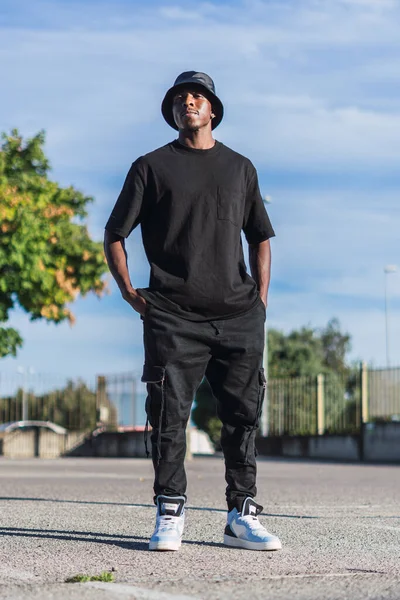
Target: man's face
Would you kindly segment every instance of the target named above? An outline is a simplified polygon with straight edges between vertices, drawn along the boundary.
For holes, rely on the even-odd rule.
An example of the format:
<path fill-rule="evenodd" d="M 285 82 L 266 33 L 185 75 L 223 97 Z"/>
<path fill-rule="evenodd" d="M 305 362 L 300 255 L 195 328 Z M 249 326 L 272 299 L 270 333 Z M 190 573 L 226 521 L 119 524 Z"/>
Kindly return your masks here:
<path fill-rule="evenodd" d="M 176 124 L 180 130 L 196 131 L 211 124 L 213 115 L 211 103 L 201 92 L 193 88 L 188 87 L 178 92 L 173 99 L 173 115 Z"/>

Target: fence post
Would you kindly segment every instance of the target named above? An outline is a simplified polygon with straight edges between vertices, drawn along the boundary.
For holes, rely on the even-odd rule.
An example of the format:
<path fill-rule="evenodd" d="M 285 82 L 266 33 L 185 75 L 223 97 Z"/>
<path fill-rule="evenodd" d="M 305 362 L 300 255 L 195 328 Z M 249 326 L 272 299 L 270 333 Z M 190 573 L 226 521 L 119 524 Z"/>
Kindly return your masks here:
<path fill-rule="evenodd" d="M 107 406 L 106 397 L 106 376 L 97 376 L 96 395 L 96 418 L 97 422 L 103 423 L 107 423 L 109 419 L 109 411 Z"/>
<path fill-rule="evenodd" d="M 359 428 L 360 432 L 359 445 L 359 455 L 360 461 L 365 461 L 365 436 L 366 428 L 365 426 L 368 421 L 368 407 L 368 371 L 367 366 L 365 362 L 360 362 L 360 391 L 361 395 L 360 400 L 360 417 Z"/>
<path fill-rule="evenodd" d="M 361 399 L 360 408 L 361 424 L 367 423 L 369 419 L 369 414 L 368 391 L 368 370 L 366 362 L 361 362 Z"/>
<path fill-rule="evenodd" d="M 325 414 L 324 391 L 324 374 L 318 374 L 317 377 L 317 435 L 323 435 L 325 431 Z"/>

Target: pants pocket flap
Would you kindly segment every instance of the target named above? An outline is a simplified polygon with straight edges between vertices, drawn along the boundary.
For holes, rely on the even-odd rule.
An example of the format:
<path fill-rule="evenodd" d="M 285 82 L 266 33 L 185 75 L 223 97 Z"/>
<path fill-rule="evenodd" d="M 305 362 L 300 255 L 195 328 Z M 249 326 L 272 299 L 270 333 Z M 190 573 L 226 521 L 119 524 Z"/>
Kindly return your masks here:
<path fill-rule="evenodd" d="M 142 378 L 141 376 L 141 381 L 147 383 L 155 383 L 164 381 L 165 377 L 165 367 L 152 365 L 144 364 Z"/>

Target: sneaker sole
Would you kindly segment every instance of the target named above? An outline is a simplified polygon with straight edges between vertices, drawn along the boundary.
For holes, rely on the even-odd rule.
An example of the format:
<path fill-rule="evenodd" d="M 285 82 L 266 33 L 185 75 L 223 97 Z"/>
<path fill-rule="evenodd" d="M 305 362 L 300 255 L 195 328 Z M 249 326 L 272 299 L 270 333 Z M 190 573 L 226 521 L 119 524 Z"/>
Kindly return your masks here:
<path fill-rule="evenodd" d="M 231 547 L 236 547 L 250 550 L 263 551 L 272 551 L 281 550 L 282 546 L 280 541 L 262 542 L 252 542 L 228 535 L 224 534 L 224 544 Z"/>
<path fill-rule="evenodd" d="M 181 546 L 181 542 L 169 542 L 163 541 L 165 542 L 150 542 L 149 545 L 149 550 L 152 551 L 178 551 Z"/>

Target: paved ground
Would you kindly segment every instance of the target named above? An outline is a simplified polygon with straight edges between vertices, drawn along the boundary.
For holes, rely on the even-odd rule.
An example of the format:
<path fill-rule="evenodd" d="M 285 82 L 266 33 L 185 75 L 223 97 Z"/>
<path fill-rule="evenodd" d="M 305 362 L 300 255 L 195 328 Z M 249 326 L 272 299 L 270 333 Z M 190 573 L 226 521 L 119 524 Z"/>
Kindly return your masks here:
<path fill-rule="evenodd" d="M 228 599 L 275 600 L 400 599 L 400 467 L 351 465 L 274 460 L 259 460 L 259 500 L 264 506 L 262 522 L 282 539 L 284 550 L 275 553 L 255 552 L 225 548 L 221 543 L 225 521 L 223 463 L 220 458 L 196 458 L 188 465 L 189 505 L 183 546 L 179 553 L 149 553 L 146 542 L 153 529 L 154 509 L 151 503 L 152 472 L 149 460 L 124 459 L 0 460 L 0 599 L 46 600 L 63 598 L 70 600 L 135 599 L 139 600 Z M 65 584 L 65 579 L 78 573 L 95 574 L 115 568 L 116 584 Z"/>

